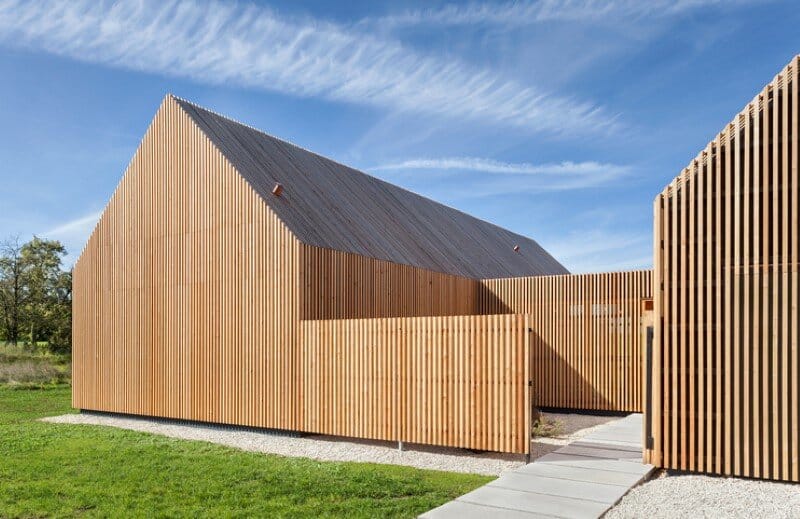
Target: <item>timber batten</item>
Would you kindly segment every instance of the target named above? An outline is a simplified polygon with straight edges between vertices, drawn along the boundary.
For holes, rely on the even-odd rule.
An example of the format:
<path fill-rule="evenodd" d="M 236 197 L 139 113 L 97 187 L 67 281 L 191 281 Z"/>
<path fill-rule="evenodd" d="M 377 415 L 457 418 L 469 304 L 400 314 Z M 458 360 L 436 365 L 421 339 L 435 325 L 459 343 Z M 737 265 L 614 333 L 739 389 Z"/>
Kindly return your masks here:
<path fill-rule="evenodd" d="M 73 406 L 79 408 L 275 428 L 297 428 L 299 392 L 294 383 L 298 375 L 299 247 L 292 235 L 171 98 L 164 101 L 74 269 L 75 320 L 73 334 Z M 230 252 L 245 249 L 246 255 Z"/>
<path fill-rule="evenodd" d="M 729 475 L 792 481 L 800 481 L 798 456 L 800 399 L 797 380 L 800 361 L 797 344 L 800 316 L 798 312 L 800 241 L 798 230 L 800 181 L 798 177 L 798 135 L 800 131 L 797 75 L 800 59 L 795 57 L 654 201 L 654 277 L 656 318 L 653 369 L 654 384 L 653 446 L 645 452 L 646 459 L 661 467 Z"/>
<path fill-rule="evenodd" d="M 478 313 L 513 313 L 529 315 L 532 329 L 532 376 L 534 383 L 533 399 L 536 406 L 592 410 L 642 412 L 644 345 L 641 320 L 646 316 L 641 302 L 651 297 L 651 270 L 612 273 L 514 278 L 483 280 Z"/>
<path fill-rule="evenodd" d="M 528 453 L 531 403 L 546 406 L 623 411 L 640 409 L 641 340 L 637 333 L 641 298 L 649 296 L 649 272 L 570 276 L 566 275 L 480 280 L 487 275 L 563 273 L 567 271 L 535 242 L 403 190 L 170 96 L 161 106 L 74 269 L 73 406 L 91 410 L 487 450 Z M 336 223 L 341 215 L 356 227 L 352 232 Z M 337 192 L 341 182 L 354 199 Z M 391 215 L 381 204 L 391 197 Z"/>
<path fill-rule="evenodd" d="M 479 290 L 479 282 L 466 277 L 441 273 L 418 267 L 394 263 L 351 253 L 302 244 L 300 249 L 301 255 L 302 296 L 301 317 L 308 320 L 397 317 L 464 315 L 476 313 L 476 300 Z"/>
<path fill-rule="evenodd" d="M 525 316 L 480 316 L 474 315 L 479 282 L 466 276 L 302 243 L 263 198 L 177 99 L 166 97 L 74 268 L 74 363 L 73 406 L 83 409 L 208 422 L 527 453 L 530 411 L 528 334 Z M 352 358 L 324 357 L 345 344 Z M 405 407 L 385 406 L 389 400 L 402 397 Z M 291 201 L 291 186 L 281 192 L 280 200 Z M 368 395 L 357 389 L 362 382 L 377 393 Z M 326 407 L 327 399 L 342 397 L 333 409 Z M 354 416 L 350 408 L 372 412 Z"/>
<path fill-rule="evenodd" d="M 458 316 L 303 321 L 304 420 L 302 427 L 305 431 L 346 436 L 528 454 L 530 446 L 530 335 L 527 316 L 518 315 Z"/>

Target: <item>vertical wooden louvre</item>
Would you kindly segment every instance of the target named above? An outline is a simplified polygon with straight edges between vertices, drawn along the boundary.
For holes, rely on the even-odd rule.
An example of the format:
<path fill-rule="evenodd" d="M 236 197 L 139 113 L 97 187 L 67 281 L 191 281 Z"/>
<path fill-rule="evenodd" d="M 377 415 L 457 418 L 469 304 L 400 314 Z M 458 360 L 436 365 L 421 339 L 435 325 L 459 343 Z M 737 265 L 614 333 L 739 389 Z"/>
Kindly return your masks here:
<path fill-rule="evenodd" d="M 73 404 L 77 408 L 226 423 L 292 429 L 297 428 L 303 389 L 296 384 L 299 366 L 297 323 L 299 319 L 298 244 L 284 226 L 169 96 L 163 103 L 75 267 L 74 273 Z"/>
<path fill-rule="evenodd" d="M 304 192 L 288 182 L 273 208 L 258 191 L 259 170 L 275 166 L 246 154 L 249 177 L 242 174 L 221 150 L 229 124 L 210 124 L 206 111 L 190 117 L 187 105 L 166 97 L 74 269 L 73 405 L 82 409 L 513 452 L 527 452 L 531 392 L 539 406 L 638 412 L 642 407 L 642 299 L 650 297 L 650 271 L 479 280 L 301 242 L 277 215 L 277 206 L 310 234 L 313 226 L 297 208 Z M 765 324 L 779 309 L 796 308 L 796 293 L 787 291 L 776 303 L 764 304 L 765 317 L 745 333 L 795 335 L 794 327 L 782 322 L 777 329 Z M 775 367 L 769 376 L 781 381 L 780 391 L 797 389 L 789 371 L 765 348 L 763 358 L 732 357 L 732 370 L 746 370 L 752 361 Z M 797 448 L 786 423 L 760 442 Z M 779 402 L 773 391 L 770 400 L 751 412 L 789 412 L 794 404 Z M 761 204 L 782 219 L 795 218 L 784 198 Z M 716 305 L 691 303 L 690 315 L 708 315 Z M 785 180 L 761 177 L 765 186 L 777 191 Z M 741 257 L 766 257 L 777 252 L 766 247 Z M 706 358 L 693 353 L 679 357 L 684 366 Z M 756 285 L 733 298 L 758 297 Z M 735 220 L 752 213 L 736 211 L 720 213 Z M 770 271 L 762 281 L 784 279 L 784 273 Z M 695 419 L 681 423 L 681 431 L 701 426 Z M 698 259 L 687 275 L 701 277 Z M 795 241 L 796 227 L 779 231 Z M 417 244 L 411 258 L 426 254 Z M 794 165 L 795 150 L 782 161 Z M 690 408 L 711 413 L 710 404 Z M 687 389 L 668 400 L 686 397 Z M 769 158 L 785 152 L 769 150 Z"/>
<path fill-rule="evenodd" d="M 529 342 L 525 316 L 453 316 L 460 313 L 474 313 L 478 281 L 301 244 L 170 96 L 163 103 L 74 269 L 73 406 L 83 409 L 321 433 L 526 453 L 529 422 Z M 304 317 L 370 317 L 432 313 L 433 317 L 331 321 L 303 321 Z"/>
<path fill-rule="evenodd" d="M 303 244 L 301 248 L 302 301 L 301 314 L 303 319 L 328 319 L 463 315 L 474 314 L 479 282 L 469 278 L 437 272 L 340 251 Z"/>
<path fill-rule="evenodd" d="M 483 280 L 484 289 L 479 297 L 479 313 L 517 313 L 529 315 L 533 334 L 532 339 L 534 399 L 537 406 L 597 410 L 642 412 L 643 336 L 641 332 L 642 300 L 651 298 L 651 271 L 627 272 Z"/>
<path fill-rule="evenodd" d="M 799 318 L 798 235 L 798 87 L 796 78 L 799 62 L 795 57 L 657 198 L 654 205 L 655 267 L 654 281 L 656 322 L 653 366 L 655 411 L 650 418 L 654 440 L 645 458 L 661 467 L 798 482 L 798 411 L 800 404 L 797 381 L 800 360 L 797 349 Z"/>
<path fill-rule="evenodd" d="M 320 433 L 518 453 L 529 453 L 530 399 L 528 381 L 530 377 L 530 347 L 527 317 L 519 315 L 490 315 L 306 321 L 302 323 L 303 344 L 304 416 L 303 430 Z"/>

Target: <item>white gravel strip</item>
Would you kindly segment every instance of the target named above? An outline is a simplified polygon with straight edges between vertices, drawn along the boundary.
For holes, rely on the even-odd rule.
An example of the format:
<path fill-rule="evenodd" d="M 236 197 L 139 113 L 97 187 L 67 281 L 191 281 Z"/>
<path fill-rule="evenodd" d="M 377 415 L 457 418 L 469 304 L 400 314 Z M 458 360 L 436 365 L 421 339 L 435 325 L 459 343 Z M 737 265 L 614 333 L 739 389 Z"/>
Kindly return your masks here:
<path fill-rule="evenodd" d="M 490 453 L 473 454 L 468 450 L 405 444 L 405 451 L 399 451 L 395 443 L 373 441 L 324 436 L 294 437 L 269 433 L 199 424 L 173 423 L 161 420 L 126 416 L 82 413 L 43 418 L 44 422 L 109 426 L 183 439 L 205 441 L 253 452 L 269 453 L 290 457 L 304 457 L 326 461 L 351 461 L 401 465 L 425 469 L 489 475 L 498 475 L 504 471 L 524 465 L 524 460 L 521 455 Z"/>
<path fill-rule="evenodd" d="M 610 519 L 631 518 L 737 518 L 750 517 L 764 519 L 800 517 L 800 485 L 746 479 L 663 473 L 661 477 L 651 480 L 632 490 L 603 517 Z"/>

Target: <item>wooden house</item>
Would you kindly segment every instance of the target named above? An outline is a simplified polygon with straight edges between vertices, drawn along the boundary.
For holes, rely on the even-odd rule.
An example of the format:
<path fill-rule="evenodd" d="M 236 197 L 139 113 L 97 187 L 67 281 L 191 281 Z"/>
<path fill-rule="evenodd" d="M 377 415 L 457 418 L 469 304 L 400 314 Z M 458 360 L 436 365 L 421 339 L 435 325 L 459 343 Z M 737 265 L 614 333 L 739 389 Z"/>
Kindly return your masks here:
<path fill-rule="evenodd" d="M 324 350 L 331 342 L 305 331 L 314 320 L 395 318 L 392 326 L 407 326 L 396 318 L 421 317 L 422 332 L 457 328 L 486 335 L 497 328 L 503 336 L 481 353 L 502 355 L 484 372 L 473 374 L 485 392 L 438 404 L 450 406 L 471 405 L 493 398 L 492 390 L 515 392 L 497 396 L 499 405 L 525 414 L 521 398 L 527 394 L 527 362 L 522 359 L 528 331 L 522 319 L 475 317 L 458 325 L 434 319 L 438 316 L 472 316 L 476 313 L 482 278 L 563 274 L 568 271 L 536 242 L 343 165 L 169 95 L 162 104 L 74 268 L 74 370 L 73 403 L 76 408 L 191 420 L 412 441 L 426 438 L 400 434 L 401 423 L 376 415 L 371 423 L 345 424 L 347 420 L 387 410 L 403 375 L 408 377 L 406 391 L 416 414 L 440 396 L 437 387 L 442 366 L 425 342 L 416 359 L 394 349 L 377 350 L 374 342 L 348 353 Z M 511 447 L 481 435 L 477 438 L 426 441 L 507 450 Z M 517 380 L 514 385 L 499 377 L 511 364 L 512 349 Z M 409 427 L 427 434 L 432 425 L 421 423 Z M 366 398 L 362 390 L 367 383 L 377 385 Z M 327 361 L 330 372 L 319 371 Z"/>

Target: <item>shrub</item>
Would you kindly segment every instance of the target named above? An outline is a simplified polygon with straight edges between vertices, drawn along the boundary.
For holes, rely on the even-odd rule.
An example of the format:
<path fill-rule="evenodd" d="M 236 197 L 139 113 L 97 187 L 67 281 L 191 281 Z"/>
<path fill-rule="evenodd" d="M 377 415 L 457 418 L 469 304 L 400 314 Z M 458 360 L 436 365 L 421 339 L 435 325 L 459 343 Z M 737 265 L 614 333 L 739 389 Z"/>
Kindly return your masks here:
<path fill-rule="evenodd" d="M 0 383 L 16 384 L 23 383 L 56 383 L 62 381 L 63 375 L 61 371 L 55 366 L 48 363 L 27 360 L 23 361 L 0 365 Z"/>
<path fill-rule="evenodd" d="M 562 421 L 550 418 L 541 415 L 533 424 L 532 429 L 532 437 L 557 437 L 564 434 L 564 425 Z"/>

